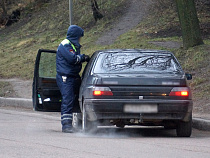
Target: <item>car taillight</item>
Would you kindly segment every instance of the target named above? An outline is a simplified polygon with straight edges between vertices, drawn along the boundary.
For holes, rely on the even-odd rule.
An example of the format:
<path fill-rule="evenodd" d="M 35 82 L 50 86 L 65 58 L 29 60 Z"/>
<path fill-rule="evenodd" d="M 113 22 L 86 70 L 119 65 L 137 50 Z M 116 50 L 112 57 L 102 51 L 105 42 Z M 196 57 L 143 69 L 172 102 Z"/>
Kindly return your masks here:
<path fill-rule="evenodd" d="M 113 96 L 113 94 L 110 88 L 108 87 L 94 87 L 93 90 L 93 95 L 96 96 Z"/>
<path fill-rule="evenodd" d="M 189 88 L 185 87 L 176 87 L 172 89 L 169 95 L 170 96 L 179 96 L 188 97 L 189 95 Z"/>

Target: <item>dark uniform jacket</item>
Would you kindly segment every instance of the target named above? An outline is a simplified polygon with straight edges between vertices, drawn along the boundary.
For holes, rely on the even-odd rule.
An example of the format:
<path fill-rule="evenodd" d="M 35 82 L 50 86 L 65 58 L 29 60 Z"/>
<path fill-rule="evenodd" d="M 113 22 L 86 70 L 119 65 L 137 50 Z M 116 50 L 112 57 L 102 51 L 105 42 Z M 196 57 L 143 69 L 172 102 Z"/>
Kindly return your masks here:
<path fill-rule="evenodd" d="M 56 69 L 58 74 L 64 76 L 77 76 L 81 70 L 82 66 L 82 62 L 84 62 L 84 57 L 83 53 L 81 56 L 80 51 L 81 46 L 79 43 L 79 38 L 83 36 L 84 36 L 84 30 L 78 26 L 74 25 L 71 25 L 68 30 L 66 39 L 62 41 L 57 50 L 56 61 Z"/>

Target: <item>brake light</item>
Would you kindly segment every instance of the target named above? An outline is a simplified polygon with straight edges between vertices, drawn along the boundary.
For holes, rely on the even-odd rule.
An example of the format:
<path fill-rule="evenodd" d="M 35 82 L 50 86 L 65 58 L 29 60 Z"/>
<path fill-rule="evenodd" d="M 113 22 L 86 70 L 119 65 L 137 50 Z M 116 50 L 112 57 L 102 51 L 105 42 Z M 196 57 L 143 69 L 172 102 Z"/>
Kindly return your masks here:
<path fill-rule="evenodd" d="M 175 87 L 177 88 L 173 88 L 170 93 L 169 96 L 181 96 L 185 97 L 189 96 L 189 88 L 185 87 Z"/>
<path fill-rule="evenodd" d="M 93 90 L 93 95 L 96 96 L 113 96 L 113 94 L 110 88 L 108 87 L 94 87 Z"/>
<path fill-rule="evenodd" d="M 94 95 L 98 96 L 96 95 L 102 95 L 102 91 L 93 91 Z"/>
<path fill-rule="evenodd" d="M 182 91 L 181 94 L 181 96 L 189 96 L 189 95 L 188 91 Z"/>

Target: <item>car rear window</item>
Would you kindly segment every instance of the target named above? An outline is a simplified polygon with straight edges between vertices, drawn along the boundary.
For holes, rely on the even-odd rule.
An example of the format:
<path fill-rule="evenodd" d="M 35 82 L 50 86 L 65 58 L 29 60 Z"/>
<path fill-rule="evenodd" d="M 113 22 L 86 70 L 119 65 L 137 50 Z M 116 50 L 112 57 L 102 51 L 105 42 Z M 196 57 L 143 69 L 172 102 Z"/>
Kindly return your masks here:
<path fill-rule="evenodd" d="M 174 57 L 171 53 L 148 53 L 137 52 L 131 53 L 133 52 L 110 52 L 108 53 L 100 53 L 97 59 L 94 69 L 94 73 L 179 73 L 182 71 L 179 65 L 176 61 Z"/>

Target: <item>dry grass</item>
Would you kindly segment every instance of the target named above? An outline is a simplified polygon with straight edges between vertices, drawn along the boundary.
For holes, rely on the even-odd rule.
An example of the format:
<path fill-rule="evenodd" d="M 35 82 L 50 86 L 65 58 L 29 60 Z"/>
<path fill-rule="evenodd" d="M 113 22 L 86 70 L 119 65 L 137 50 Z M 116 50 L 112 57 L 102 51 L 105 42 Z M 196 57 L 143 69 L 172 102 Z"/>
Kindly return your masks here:
<path fill-rule="evenodd" d="M 48 49 L 52 49 L 56 50 L 59 44 L 66 36 L 66 32 L 69 25 L 69 20 L 68 1 L 59 1 L 53 0 L 48 3 L 42 6 L 42 8 L 36 9 L 31 10 L 31 6 L 29 5 L 25 8 L 22 14 L 23 19 L 19 22 L 3 30 L 0 30 L 0 63 L 1 61 L 0 77 L 7 78 L 17 77 L 20 78 L 31 79 L 33 76 L 33 72 L 34 64 L 36 56 L 38 49 L 43 48 Z M 92 42 L 94 42 L 103 30 L 111 22 L 117 18 L 115 14 L 112 10 L 119 12 L 122 12 L 123 8 L 122 6 L 125 4 L 126 0 L 115 0 L 113 4 L 113 0 L 100 0 L 99 3 L 101 10 L 105 15 L 104 19 L 95 24 L 92 14 L 90 5 L 85 5 L 74 0 L 74 18 L 75 24 L 81 26 L 87 30 L 86 37 L 83 41 L 84 48 L 90 46 Z M 80 2 L 87 2 L 84 0 L 80 0 Z M 114 17 L 112 19 L 109 17 Z M 82 50 L 85 52 L 85 49 Z M 90 54 L 94 52 L 88 53 Z"/>
<path fill-rule="evenodd" d="M 39 10 L 33 13 L 31 18 L 23 20 L 17 24 L 1 32 L 0 43 L 0 63 L 1 61 L 0 77 L 17 77 L 31 79 L 33 76 L 33 70 L 35 58 L 39 48 L 52 49 L 56 49 L 61 40 L 65 37 L 68 25 L 68 6 L 67 1 L 57 1 L 53 0 L 51 4 L 44 6 Z M 115 19 L 111 19 L 117 12 L 121 13 L 124 5 L 125 5 L 125 0 L 115 0 L 114 4 L 112 0 L 99 0 L 100 4 L 103 4 L 102 12 L 107 14 L 104 19 L 95 24 L 90 10 L 88 6 L 83 6 L 79 3 L 75 3 L 75 23 L 85 28 L 86 28 L 85 36 L 82 42 L 82 52 L 90 55 L 96 50 L 112 48 L 130 48 L 153 49 L 167 49 L 166 48 L 148 43 L 150 41 L 176 41 L 181 42 L 179 23 L 174 1 L 162 0 L 157 0 L 155 5 L 149 10 L 153 10 L 149 16 L 145 18 L 145 20 L 134 29 L 120 36 L 114 44 L 106 46 L 95 45 L 95 42 L 102 33 L 105 28 L 110 27 L 110 23 Z M 199 46 L 185 50 L 181 48 L 173 49 L 168 49 L 174 53 L 181 63 L 185 71 L 193 74 L 193 80 L 190 84 L 193 90 L 194 100 L 205 100 L 205 102 L 209 102 L 210 80 L 210 69 L 209 65 L 210 57 L 210 32 L 205 32 L 209 21 L 210 21 L 209 12 L 204 6 L 200 6 L 198 10 L 199 19 L 201 23 L 203 33 L 205 34 L 204 39 L 205 45 Z M 25 10 L 25 16 L 31 14 L 30 10 Z M 195 107 L 201 106 L 195 102 Z"/>

